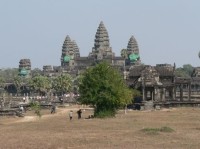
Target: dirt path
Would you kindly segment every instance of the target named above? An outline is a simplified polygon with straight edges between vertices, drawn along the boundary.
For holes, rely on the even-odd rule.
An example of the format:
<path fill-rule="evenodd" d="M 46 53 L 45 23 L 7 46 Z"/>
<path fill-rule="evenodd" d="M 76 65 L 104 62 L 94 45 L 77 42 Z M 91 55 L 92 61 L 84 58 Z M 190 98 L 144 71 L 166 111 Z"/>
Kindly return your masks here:
<path fill-rule="evenodd" d="M 58 111 L 54 114 L 53 115 L 53 116 L 57 116 L 62 115 L 67 113 L 71 110 L 76 111 L 79 109 L 77 108 L 72 108 L 68 109 L 64 108 L 57 108 L 56 111 Z M 35 121 L 41 119 L 37 116 L 35 115 L 33 116 L 26 116 L 21 119 L 15 122 L 26 122 Z M 42 117 L 40 118 L 45 119 L 52 117 L 52 114 L 45 114 L 47 115 L 42 115 Z"/>
<path fill-rule="evenodd" d="M 18 117 L 12 117 L 10 118 L 6 117 L 2 119 L 1 118 L 0 124 L 6 125 L 7 124 L 19 123 L 26 122 L 31 122 L 40 120 L 40 116 L 39 118 L 38 116 L 34 114 L 35 115 L 28 115 L 20 118 Z M 65 115 L 71 110 L 76 111 L 80 108 L 72 107 L 70 108 L 58 108 L 56 109 L 56 113 L 54 114 L 43 114 L 41 118 L 42 119 L 47 119 L 52 117 L 53 116 L 58 116 L 66 114 Z"/>

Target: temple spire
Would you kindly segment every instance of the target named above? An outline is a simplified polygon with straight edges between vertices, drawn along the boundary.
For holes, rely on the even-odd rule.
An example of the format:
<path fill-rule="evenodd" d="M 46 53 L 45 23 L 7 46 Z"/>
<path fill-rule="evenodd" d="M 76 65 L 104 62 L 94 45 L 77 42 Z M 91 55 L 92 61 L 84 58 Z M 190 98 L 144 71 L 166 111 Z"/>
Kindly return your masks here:
<path fill-rule="evenodd" d="M 70 35 L 67 35 L 63 44 L 62 49 L 61 62 L 61 66 L 63 66 L 68 65 L 70 61 L 76 59 L 74 58 L 80 57 L 79 49 L 75 41 L 74 40 L 72 41 L 69 36 Z"/>
<path fill-rule="evenodd" d="M 139 50 L 137 42 L 135 38 L 133 37 L 135 36 L 131 36 L 131 38 L 129 40 L 127 47 L 128 54 L 135 53 L 135 54 L 139 54 Z"/>
<path fill-rule="evenodd" d="M 77 44 L 75 40 L 73 40 L 72 43 L 73 44 L 74 56 L 75 58 L 80 57 L 80 52 Z"/>
<path fill-rule="evenodd" d="M 135 65 L 136 63 L 137 65 L 141 64 L 141 62 L 140 58 L 138 45 L 136 40 L 133 35 L 132 37 L 131 35 L 131 39 L 130 37 L 127 47 L 127 55 L 129 59 L 130 63 Z"/>
<path fill-rule="evenodd" d="M 94 48 L 96 49 L 100 47 L 104 47 L 109 48 L 110 44 L 109 42 L 109 38 L 107 30 L 105 27 L 103 22 L 101 21 L 98 28 L 96 33 L 95 38 Z"/>
<path fill-rule="evenodd" d="M 112 58 L 114 55 L 114 53 L 112 53 L 112 48 L 110 46 L 109 40 L 109 36 L 104 24 L 103 21 L 101 21 L 97 29 L 97 31 L 95 35 L 94 46 L 92 49 L 92 51 L 89 56 L 90 57 L 94 57 L 94 58 L 98 59 L 109 58 L 107 57 Z"/>

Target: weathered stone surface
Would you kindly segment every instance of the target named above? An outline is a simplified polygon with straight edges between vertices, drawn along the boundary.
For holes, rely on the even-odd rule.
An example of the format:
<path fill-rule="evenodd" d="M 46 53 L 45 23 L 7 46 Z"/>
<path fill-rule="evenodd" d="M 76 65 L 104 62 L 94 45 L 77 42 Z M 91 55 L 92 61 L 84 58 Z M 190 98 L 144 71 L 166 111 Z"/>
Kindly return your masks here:
<path fill-rule="evenodd" d="M 140 57 L 139 54 L 139 48 L 136 40 L 133 35 L 132 37 L 131 35 L 131 39 L 130 37 L 127 47 L 127 52 L 128 60 L 129 58 L 128 64 L 133 65 L 140 65 L 141 63 Z M 132 55 L 133 57 L 137 57 L 134 61 L 130 60 L 130 56 Z"/>
<path fill-rule="evenodd" d="M 127 47 L 128 54 L 133 54 L 131 53 L 139 54 L 139 50 L 137 42 L 135 38 L 133 37 L 135 36 L 131 36 L 131 38 L 129 40 Z"/>
<path fill-rule="evenodd" d="M 30 59 L 21 59 L 19 62 L 19 75 L 22 76 L 29 76 L 30 75 L 31 67 L 31 63 Z"/>
<path fill-rule="evenodd" d="M 89 57 L 93 57 L 98 60 L 102 60 L 104 58 L 111 58 L 111 60 L 114 56 L 114 52 L 113 54 L 112 49 L 110 46 L 108 33 L 102 21 L 101 21 L 97 30 L 95 37 L 94 44 L 94 48 L 93 46 L 92 51 L 89 55 Z"/>
<path fill-rule="evenodd" d="M 61 66 L 69 65 L 73 65 L 75 63 L 72 61 L 78 57 L 80 57 L 80 54 L 79 49 L 75 41 L 74 40 L 72 41 L 68 35 L 67 35 L 63 44 L 62 49 L 61 62 Z"/>
<path fill-rule="evenodd" d="M 76 58 L 80 57 L 80 52 L 77 44 L 74 39 L 72 42 L 74 53 L 74 58 Z"/>

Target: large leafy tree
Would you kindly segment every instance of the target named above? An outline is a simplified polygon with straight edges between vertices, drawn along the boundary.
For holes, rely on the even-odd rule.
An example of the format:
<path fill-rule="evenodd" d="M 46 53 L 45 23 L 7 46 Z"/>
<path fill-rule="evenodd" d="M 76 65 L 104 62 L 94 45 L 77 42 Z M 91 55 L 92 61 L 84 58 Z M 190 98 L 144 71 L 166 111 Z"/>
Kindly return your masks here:
<path fill-rule="evenodd" d="M 97 117 L 110 117 L 115 116 L 117 110 L 121 107 L 131 102 L 132 100 L 132 94 L 131 90 L 127 87 L 122 77 L 117 70 L 116 70 L 106 63 L 104 61 L 103 63 L 97 64 L 95 67 L 87 69 L 83 74 L 79 88 L 80 97 L 79 101 L 83 104 L 92 105 L 94 106 L 94 116 Z"/>
<path fill-rule="evenodd" d="M 71 91 L 72 87 L 72 77 L 68 74 L 65 74 L 61 75 L 57 77 L 53 80 L 53 82 L 52 86 L 55 91 L 60 94 L 63 94 L 68 92 Z"/>
<path fill-rule="evenodd" d="M 32 90 L 37 92 L 41 95 L 45 95 L 50 91 L 51 87 L 51 81 L 48 77 L 39 75 L 38 75 L 34 77 L 30 80 L 29 85 L 30 86 Z"/>

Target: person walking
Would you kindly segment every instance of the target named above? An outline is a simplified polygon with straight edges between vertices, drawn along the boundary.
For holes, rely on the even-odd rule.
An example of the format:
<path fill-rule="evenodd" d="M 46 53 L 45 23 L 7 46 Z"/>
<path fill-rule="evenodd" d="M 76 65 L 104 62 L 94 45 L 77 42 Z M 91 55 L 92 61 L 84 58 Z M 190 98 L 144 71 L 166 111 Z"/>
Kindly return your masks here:
<path fill-rule="evenodd" d="M 80 108 L 77 112 L 78 116 L 78 119 L 81 119 L 82 110 Z"/>
<path fill-rule="evenodd" d="M 73 115 L 73 111 L 71 110 L 70 110 L 69 114 L 70 122 L 72 119 Z"/>
<path fill-rule="evenodd" d="M 55 113 L 56 111 L 56 106 L 53 104 L 51 108 L 51 114 Z"/>

